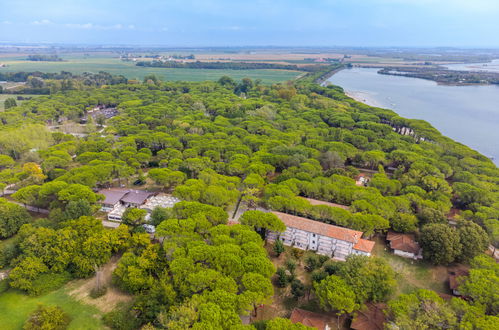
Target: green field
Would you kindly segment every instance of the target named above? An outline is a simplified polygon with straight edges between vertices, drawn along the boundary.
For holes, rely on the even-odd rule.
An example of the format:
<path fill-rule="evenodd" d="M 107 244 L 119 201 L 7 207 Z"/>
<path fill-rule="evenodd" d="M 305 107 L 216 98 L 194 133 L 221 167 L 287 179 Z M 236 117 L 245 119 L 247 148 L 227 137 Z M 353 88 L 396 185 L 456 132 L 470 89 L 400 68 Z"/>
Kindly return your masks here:
<path fill-rule="evenodd" d="M 193 81 L 216 80 L 225 75 L 231 76 L 234 79 L 239 80 L 246 77 L 253 79 L 261 79 L 263 83 L 267 84 L 285 81 L 293 79 L 300 75 L 302 72 L 283 70 L 223 70 L 201 69 L 190 69 L 152 68 L 138 67 L 132 62 L 126 62 L 122 61 L 117 58 L 105 57 L 61 56 L 66 61 L 60 62 L 45 62 L 27 61 L 22 57 L 2 58 L 0 61 L 8 66 L 0 68 L 0 72 L 36 71 L 47 72 L 55 72 L 66 71 L 78 74 L 85 72 L 91 72 L 96 73 L 100 71 L 105 71 L 116 75 L 120 74 L 130 79 L 138 79 L 142 80 L 147 74 L 155 74 L 163 80 L 176 81 Z"/>
<path fill-rule="evenodd" d="M 24 323 L 30 314 L 36 309 L 39 304 L 60 306 L 71 318 L 71 322 L 68 329 L 79 330 L 103 329 L 104 327 L 100 319 L 101 313 L 94 307 L 82 304 L 70 297 L 67 293 L 65 288 L 63 288 L 45 295 L 37 297 L 30 297 L 18 291 L 12 290 L 0 294 L 0 329 L 9 330 L 13 330 L 22 329 Z"/>
<path fill-rule="evenodd" d="M 4 111 L 4 103 L 7 98 L 12 98 L 16 99 L 17 106 L 18 105 L 20 104 L 25 101 L 21 101 L 17 100 L 17 96 L 30 97 L 36 97 L 40 95 L 21 94 L 0 94 L 0 112 L 3 111 Z"/>

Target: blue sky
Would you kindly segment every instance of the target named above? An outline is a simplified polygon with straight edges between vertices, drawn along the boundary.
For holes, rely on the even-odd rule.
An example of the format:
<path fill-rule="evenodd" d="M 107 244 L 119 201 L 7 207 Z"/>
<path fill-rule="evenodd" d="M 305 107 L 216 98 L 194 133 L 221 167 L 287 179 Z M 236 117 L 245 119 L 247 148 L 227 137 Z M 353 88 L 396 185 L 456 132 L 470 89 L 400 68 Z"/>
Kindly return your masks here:
<path fill-rule="evenodd" d="M 499 47 L 499 0 L 246 0 L 119 0 L 0 0 L 0 42 L 114 44 L 185 46 L 242 46 L 246 45 L 307 46 L 427 46 L 480 47 Z"/>

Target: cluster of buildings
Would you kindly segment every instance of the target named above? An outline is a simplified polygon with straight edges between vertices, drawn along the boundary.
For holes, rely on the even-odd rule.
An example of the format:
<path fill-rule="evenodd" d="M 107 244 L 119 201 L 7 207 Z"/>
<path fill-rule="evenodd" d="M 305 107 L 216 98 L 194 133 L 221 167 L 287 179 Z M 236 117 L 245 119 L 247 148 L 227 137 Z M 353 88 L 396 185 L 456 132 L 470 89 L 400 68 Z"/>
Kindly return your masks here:
<path fill-rule="evenodd" d="M 111 221 L 122 221 L 122 216 L 127 208 L 138 208 L 145 209 L 148 213 L 148 218 L 151 212 L 157 207 L 170 208 L 180 201 L 180 200 L 172 196 L 164 194 L 160 194 L 143 190 L 139 190 L 123 188 L 109 188 L 100 190 L 98 193 L 104 195 L 105 199 L 101 203 L 101 211 L 108 213 L 107 218 Z"/>
<path fill-rule="evenodd" d="M 273 240 L 280 239 L 284 245 L 292 246 L 299 249 L 316 251 L 316 253 L 330 257 L 334 259 L 344 261 L 350 255 L 361 255 L 370 256 L 375 244 L 374 242 L 361 238 L 363 233 L 359 231 L 332 225 L 280 212 L 272 212 L 285 224 L 286 228 L 284 233 L 271 232 L 267 235 L 269 240 Z"/>

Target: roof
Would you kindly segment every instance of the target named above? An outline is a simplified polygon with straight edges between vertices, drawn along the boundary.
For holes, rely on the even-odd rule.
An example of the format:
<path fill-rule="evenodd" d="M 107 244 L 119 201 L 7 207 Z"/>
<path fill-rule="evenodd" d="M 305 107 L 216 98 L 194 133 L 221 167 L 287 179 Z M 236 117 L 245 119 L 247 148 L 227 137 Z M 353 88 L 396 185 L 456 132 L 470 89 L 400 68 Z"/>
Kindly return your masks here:
<path fill-rule="evenodd" d="M 371 253 L 372 250 L 375 244 L 375 242 L 373 241 L 363 239 L 359 239 L 359 240 L 353 247 L 353 249 L 369 253 Z"/>
<path fill-rule="evenodd" d="M 341 209 L 349 210 L 349 208 L 348 206 L 334 203 L 327 202 L 309 198 L 302 198 L 308 201 L 311 205 L 324 205 L 332 207 L 343 208 Z"/>
<path fill-rule="evenodd" d="M 290 318 L 292 323 L 297 323 L 299 322 L 306 326 L 313 327 L 318 328 L 316 329 L 322 330 L 326 328 L 326 325 L 331 322 L 331 319 L 325 315 L 320 314 L 316 313 L 297 308 L 292 311 Z"/>
<path fill-rule="evenodd" d="M 128 189 L 103 189 L 98 192 L 98 193 L 104 195 L 106 199 L 101 203 L 107 204 L 114 205 L 120 201 L 128 192 Z"/>
<path fill-rule="evenodd" d="M 384 312 L 386 305 L 381 303 L 377 304 L 369 303 L 367 305 L 367 309 L 357 311 L 355 316 L 350 326 L 351 329 L 360 330 L 383 330 L 386 319 Z"/>
<path fill-rule="evenodd" d="M 142 190 L 135 190 L 119 188 L 111 188 L 107 189 L 102 189 L 97 193 L 104 195 L 106 199 L 101 203 L 105 204 L 109 204 L 114 205 L 121 201 L 125 203 L 142 204 L 151 196 L 155 194 L 154 193 Z"/>
<path fill-rule="evenodd" d="M 415 240 L 414 235 L 391 232 L 388 232 L 387 236 L 387 240 L 390 241 L 390 246 L 392 249 L 411 253 L 418 255 L 421 249 L 419 245 Z"/>
<path fill-rule="evenodd" d="M 125 203 L 139 204 L 143 204 L 150 196 L 154 195 L 154 193 L 142 190 L 129 190 L 129 192 L 120 200 Z"/>
<path fill-rule="evenodd" d="M 362 232 L 327 224 L 317 221 L 311 220 L 306 218 L 295 216 L 284 213 L 273 211 L 273 213 L 282 220 L 284 224 L 288 227 L 296 228 L 302 230 L 345 241 L 353 243 L 357 243 L 361 237 L 363 233 Z"/>

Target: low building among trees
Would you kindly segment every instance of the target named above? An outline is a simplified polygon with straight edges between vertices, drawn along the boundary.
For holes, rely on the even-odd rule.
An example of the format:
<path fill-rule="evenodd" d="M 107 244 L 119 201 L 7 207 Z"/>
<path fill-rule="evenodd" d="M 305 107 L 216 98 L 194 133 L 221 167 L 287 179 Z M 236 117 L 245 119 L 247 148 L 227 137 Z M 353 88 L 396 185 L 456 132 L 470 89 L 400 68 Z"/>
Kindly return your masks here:
<path fill-rule="evenodd" d="M 401 256 L 407 258 L 411 258 L 416 260 L 418 259 L 422 259 L 422 250 L 418 243 L 415 239 L 414 235 L 393 232 L 389 231 L 386 238 L 390 243 L 390 248 L 393 249 L 395 255 Z"/>
<path fill-rule="evenodd" d="M 279 239 L 286 245 L 295 247 L 304 250 L 311 250 L 323 255 L 339 260 L 344 261 L 346 257 L 353 254 L 370 256 L 375 243 L 361 238 L 363 234 L 362 232 L 350 229 L 327 224 L 301 217 L 291 215 L 279 212 L 272 212 L 285 224 L 286 230 L 282 233 L 271 232 L 267 235 L 269 240 Z"/>

